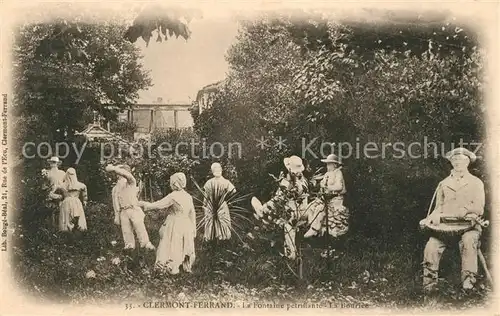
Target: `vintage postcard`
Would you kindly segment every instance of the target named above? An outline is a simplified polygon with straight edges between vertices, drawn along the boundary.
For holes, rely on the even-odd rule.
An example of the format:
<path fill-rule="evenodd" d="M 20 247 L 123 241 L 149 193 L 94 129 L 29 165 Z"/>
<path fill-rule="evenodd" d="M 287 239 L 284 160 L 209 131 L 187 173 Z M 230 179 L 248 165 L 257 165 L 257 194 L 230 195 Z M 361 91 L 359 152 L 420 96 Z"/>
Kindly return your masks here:
<path fill-rule="evenodd" d="M 498 3 L 485 1 L 437 2 L 361 2 L 353 3 L 246 1 L 225 2 L 63 1 L 4 1 L 1 5 L 1 194 L 1 315 L 140 314 L 150 313 L 277 314 L 475 314 L 498 315 L 498 297 L 495 293 L 498 277 L 498 164 L 500 160 L 498 92 Z"/>

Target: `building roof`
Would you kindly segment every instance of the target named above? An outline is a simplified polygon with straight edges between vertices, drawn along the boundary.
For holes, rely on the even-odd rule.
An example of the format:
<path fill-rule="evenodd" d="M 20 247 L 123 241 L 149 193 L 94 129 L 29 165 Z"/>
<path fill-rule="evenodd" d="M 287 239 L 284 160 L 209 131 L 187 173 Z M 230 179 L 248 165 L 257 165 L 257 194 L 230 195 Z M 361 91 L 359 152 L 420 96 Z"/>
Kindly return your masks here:
<path fill-rule="evenodd" d="M 196 100 L 199 100 L 201 97 L 203 93 L 211 92 L 215 92 L 219 90 L 223 87 L 227 80 L 228 79 L 224 79 L 215 83 L 210 84 L 203 87 L 198 91 L 196 98 Z"/>
<path fill-rule="evenodd" d="M 190 104 L 167 104 L 149 103 L 136 103 L 138 104 L 133 104 L 130 106 L 135 107 L 189 107 L 192 105 Z"/>
<path fill-rule="evenodd" d="M 102 127 L 98 124 L 94 123 L 90 123 L 84 130 L 80 132 L 76 132 L 75 134 L 84 136 L 87 140 L 92 141 L 99 139 L 114 140 L 125 143 L 130 144 L 128 141 L 117 135 L 109 131 Z"/>
<path fill-rule="evenodd" d="M 158 104 L 152 103 L 148 104 L 144 103 L 139 103 L 141 104 L 134 104 L 130 105 L 129 110 L 134 110 L 138 111 L 145 110 L 172 110 L 183 111 L 187 111 L 193 106 L 190 104 Z"/>

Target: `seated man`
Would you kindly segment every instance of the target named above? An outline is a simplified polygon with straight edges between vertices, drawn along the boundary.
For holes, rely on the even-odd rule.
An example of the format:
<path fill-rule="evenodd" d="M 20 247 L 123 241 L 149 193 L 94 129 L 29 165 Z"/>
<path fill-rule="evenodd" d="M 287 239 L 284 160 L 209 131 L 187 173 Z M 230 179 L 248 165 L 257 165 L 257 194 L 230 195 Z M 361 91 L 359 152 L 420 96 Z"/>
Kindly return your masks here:
<path fill-rule="evenodd" d="M 446 158 L 451 162 L 453 169 L 448 177 L 439 183 L 436 193 L 436 207 L 431 217 L 457 217 L 474 221 L 483 214 L 485 203 L 485 195 L 483 182 L 478 178 L 469 173 L 468 169 L 469 163 L 476 161 L 476 156 L 471 152 L 464 148 L 457 148 L 446 154 Z M 480 225 L 476 223 L 472 228 L 461 235 L 459 244 L 462 260 L 462 270 L 461 275 L 462 285 L 464 289 L 472 289 L 476 280 L 475 278 L 478 268 L 478 254 L 479 240 L 482 229 Z M 443 236 L 431 236 L 427 243 L 424 252 L 424 259 L 423 282 L 424 290 L 428 292 L 436 288 L 438 277 L 439 263 L 446 246 Z"/>

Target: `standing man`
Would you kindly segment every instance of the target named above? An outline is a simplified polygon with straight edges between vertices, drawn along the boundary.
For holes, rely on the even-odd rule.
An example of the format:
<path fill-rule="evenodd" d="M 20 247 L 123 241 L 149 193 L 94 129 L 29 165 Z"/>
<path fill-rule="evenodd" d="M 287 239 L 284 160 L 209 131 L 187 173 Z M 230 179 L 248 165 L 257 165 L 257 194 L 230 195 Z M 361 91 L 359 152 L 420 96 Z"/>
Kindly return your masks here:
<path fill-rule="evenodd" d="M 58 217 L 60 209 L 60 204 L 63 198 L 62 194 L 56 194 L 55 191 L 57 187 L 61 185 L 63 180 L 65 176 L 65 172 L 59 169 L 60 164 L 62 163 L 58 157 L 54 156 L 47 160 L 49 165 L 49 169 L 46 173 L 49 182 L 50 188 L 49 194 L 48 196 L 49 206 L 51 209 L 51 223 L 52 227 L 57 228 L 58 226 Z"/>
<path fill-rule="evenodd" d="M 481 180 L 470 173 L 468 169 L 469 164 L 476 160 L 475 154 L 464 148 L 456 148 L 446 154 L 446 158 L 451 162 L 453 169 L 448 177 L 439 183 L 436 193 L 436 208 L 430 216 L 436 220 L 445 217 L 458 217 L 473 223 L 471 229 L 462 234 L 459 242 L 462 264 L 461 275 L 462 285 L 464 289 L 472 289 L 476 281 L 476 276 L 478 269 L 478 254 L 479 240 L 483 228 L 475 221 L 484 213 L 485 199 L 484 185 Z M 440 236 L 434 236 L 429 238 L 424 251 L 424 259 L 423 282 L 424 290 L 428 292 L 436 288 L 438 277 L 439 263 L 446 246 L 444 237 Z"/>
<path fill-rule="evenodd" d="M 138 203 L 138 187 L 135 179 L 131 172 L 131 168 L 127 165 L 119 165 L 117 166 L 109 165 L 104 169 L 108 172 L 114 172 L 118 177 L 117 182 L 112 191 L 113 205 L 115 213 L 115 224 L 121 225 L 122 234 L 124 239 L 125 249 L 135 249 L 135 244 L 134 229 L 135 231 L 141 248 L 154 250 L 155 248 L 150 241 L 144 222 L 145 215 Z"/>

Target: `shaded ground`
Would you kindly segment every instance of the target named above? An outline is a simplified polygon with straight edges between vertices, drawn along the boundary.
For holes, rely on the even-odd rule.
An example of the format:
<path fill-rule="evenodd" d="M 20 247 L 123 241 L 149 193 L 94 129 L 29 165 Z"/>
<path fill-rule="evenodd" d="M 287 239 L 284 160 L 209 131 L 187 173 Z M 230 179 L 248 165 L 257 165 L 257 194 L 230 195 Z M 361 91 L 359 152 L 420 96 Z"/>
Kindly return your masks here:
<path fill-rule="evenodd" d="M 421 280 L 420 267 L 422 245 L 401 244 L 397 246 L 381 244 L 373 240 L 349 237 L 336 246 L 331 258 L 321 257 L 321 240 L 317 239 L 303 244 L 304 257 L 304 278 L 300 281 L 294 274 L 295 267 L 290 267 L 280 254 L 279 242 L 273 247 L 260 231 L 251 230 L 251 236 L 241 234 L 242 241 L 235 237 L 231 242 L 208 246 L 197 239 L 197 259 L 192 275 L 163 276 L 155 274 L 151 268 L 154 262 L 155 253 L 126 253 L 122 250 L 121 235 L 118 227 L 112 223 L 112 212 L 109 207 L 101 204 L 93 204 L 86 210 L 90 230 L 85 234 L 70 236 L 55 233 L 43 228 L 25 230 L 20 224 L 13 235 L 17 241 L 13 257 L 15 270 L 26 291 L 38 297 L 61 302 L 81 303 L 96 302 L 125 304 L 131 302 L 141 304 L 146 301 L 229 301 L 235 304 L 272 301 L 286 302 L 317 303 L 327 306 L 402 308 L 412 307 L 421 308 L 454 308 L 487 307 L 489 290 L 484 284 L 484 278 L 479 279 L 478 290 L 465 294 L 459 287 L 459 267 L 458 250 L 452 249 L 444 256 L 442 264 L 442 287 L 440 296 L 430 301 L 424 301 L 420 285 Z M 158 244 L 158 229 L 164 220 L 160 211 L 146 215 L 146 222 L 153 244 Z M 32 223 L 34 228 L 42 223 Z"/>

